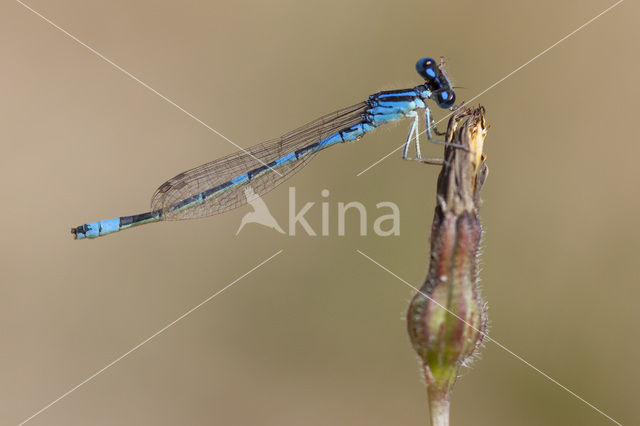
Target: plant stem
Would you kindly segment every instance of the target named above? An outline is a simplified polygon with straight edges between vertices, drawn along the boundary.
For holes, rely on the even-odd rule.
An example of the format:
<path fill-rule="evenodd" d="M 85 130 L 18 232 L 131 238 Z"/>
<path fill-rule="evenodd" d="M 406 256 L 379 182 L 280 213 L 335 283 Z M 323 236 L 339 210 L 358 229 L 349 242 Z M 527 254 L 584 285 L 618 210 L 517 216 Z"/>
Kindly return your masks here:
<path fill-rule="evenodd" d="M 429 386 L 427 389 L 430 414 L 431 426 L 448 426 L 449 424 L 450 401 L 448 393 L 444 392 L 437 388 Z"/>

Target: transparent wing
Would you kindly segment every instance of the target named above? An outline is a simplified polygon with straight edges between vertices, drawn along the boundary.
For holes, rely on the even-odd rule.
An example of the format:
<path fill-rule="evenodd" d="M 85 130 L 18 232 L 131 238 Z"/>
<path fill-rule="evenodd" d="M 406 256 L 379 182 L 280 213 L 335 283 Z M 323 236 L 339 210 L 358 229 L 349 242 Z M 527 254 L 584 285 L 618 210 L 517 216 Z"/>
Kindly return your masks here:
<path fill-rule="evenodd" d="M 152 211 L 163 209 L 168 220 L 191 219 L 219 214 L 238 207 L 246 203 L 245 189 L 250 186 L 254 193 L 261 196 L 276 187 L 294 174 L 313 158 L 315 152 L 309 153 L 297 160 L 284 164 L 273 170 L 268 170 L 247 182 L 222 191 L 206 199 L 203 203 L 178 211 L 171 212 L 166 209 L 176 203 L 215 187 L 258 167 L 262 166 L 331 135 L 342 129 L 356 124 L 362 121 L 362 114 L 369 106 L 364 103 L 360 103 L 324 116 L 277 139 L 265 142 L 221 158 L 182 173 L 167 181 L 158 188 L 152 197 L 151 206 Z"/>

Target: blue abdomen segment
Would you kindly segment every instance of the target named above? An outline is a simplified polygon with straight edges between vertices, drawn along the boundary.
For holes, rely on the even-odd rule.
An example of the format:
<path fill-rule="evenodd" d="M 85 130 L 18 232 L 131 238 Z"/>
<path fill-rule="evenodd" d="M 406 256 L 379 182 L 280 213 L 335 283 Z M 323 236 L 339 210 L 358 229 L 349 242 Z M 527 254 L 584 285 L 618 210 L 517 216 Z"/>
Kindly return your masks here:
<path fill-rule="evenodd" d="M 120 218 L 116 218 L 114 219 L 104 220 L 96 222 L 88 223 L 72 229 L 72 233 L 76 239 L 91 238 L 95 238 L 99 236 L 106 235 L 120 230 Z"/>
<path fill-rule="evenodd" d="M 71 233 L 74 234 L 74 239 L 95 238 L 113 233 L 130 227 L 162 220 L 163 216 L 162 212 L 158 210 L 159 211 L 149 212 L 132 216 L 128 216 L 95 222 L 85 224 L 71 229 Z"/>

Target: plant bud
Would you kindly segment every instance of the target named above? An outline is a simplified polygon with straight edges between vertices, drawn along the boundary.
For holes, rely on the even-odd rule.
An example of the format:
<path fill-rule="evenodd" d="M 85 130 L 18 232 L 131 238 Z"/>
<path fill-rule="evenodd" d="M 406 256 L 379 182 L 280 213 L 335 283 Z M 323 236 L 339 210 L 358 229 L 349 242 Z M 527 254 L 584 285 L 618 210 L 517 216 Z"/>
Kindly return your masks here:
<path fill-rule="evenodd" d="M 482 148 L 487 129 L 484 117 L 484 109 L 480 107 L 474 110 L 464 109 L 458 110 L 449 122 L 446 140 L 458 146 L 445 146 L 445 162 L 438 179 L 436 207 L 431 231 L 431 259 L 426 281 L 411 302 L 407 315 L 408 329 L 412 344 L 422 361 L 429 399 L 432 426 L 448 425 L 448 418 L 450 394 L 461 367 L 467 363 L 482 342 L 487 322 L 485 306 L 478 289 L 478 263 L 482 229 L 477 213 L 480 203 L 479 192 L 488 173 Z M 464 120 L 459 129 L 458 124 Z"/>

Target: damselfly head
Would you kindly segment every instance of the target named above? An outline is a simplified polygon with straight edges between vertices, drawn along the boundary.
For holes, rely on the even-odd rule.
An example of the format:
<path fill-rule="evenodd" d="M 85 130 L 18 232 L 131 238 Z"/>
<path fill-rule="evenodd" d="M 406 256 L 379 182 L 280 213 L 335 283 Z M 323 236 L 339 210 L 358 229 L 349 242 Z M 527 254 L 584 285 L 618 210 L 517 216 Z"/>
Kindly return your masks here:
<path fill-rule="evenodd" d="M 425 85 L 432 93 L 434 99 L 439 107 L 446 109 L 451 108 L 455 102 L 455 94 L 447 77 L 442 69 L 442 66 L 434 58 L 426 57 L 419 60 L 416 64 L 416 70 L 425 80 Z"/>

